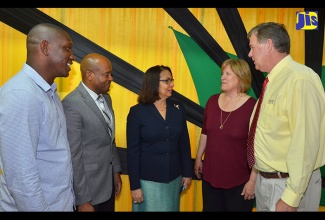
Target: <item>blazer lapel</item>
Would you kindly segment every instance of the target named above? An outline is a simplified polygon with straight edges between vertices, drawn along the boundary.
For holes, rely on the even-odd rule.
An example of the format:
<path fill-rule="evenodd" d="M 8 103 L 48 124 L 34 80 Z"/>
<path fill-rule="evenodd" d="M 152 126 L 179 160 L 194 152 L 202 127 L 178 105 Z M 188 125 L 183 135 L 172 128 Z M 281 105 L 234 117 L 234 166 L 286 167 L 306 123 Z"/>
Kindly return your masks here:
<path fill-rule="evenodd" d="M 166 101 L 167 106 L 166 117 L 166 122 L 169 123 L 169 121 L 173 120 L 173 117 L 175 117 L 175 113 L 177 113 L 175 111 L 179 110 L 179 106 L 178 105 L 174 105 L 173 102 L 171 102 L 168 98 Z"/>
<path fill-rule="evenodd" d="M 149 110 L 149 112 L 153 115 L 161 122 L 165 124 L 166 124 L 166 122 L 163 117 L 162 117 L 157 109 L 153 103 L 149 103 L 146 105 Z"/>
<path fill-rule="evenodd" d="M 100 111 L 100 110 L 96 104 L 93 99 L 89 94 L 82 84 L 80 83 L 78 87 L 78 90 L 83 98 L 84 101 L 93 112 L 100 120 L 103 125 L 106 129 L 109 134 L 109 131 L 104 117 Z"/>

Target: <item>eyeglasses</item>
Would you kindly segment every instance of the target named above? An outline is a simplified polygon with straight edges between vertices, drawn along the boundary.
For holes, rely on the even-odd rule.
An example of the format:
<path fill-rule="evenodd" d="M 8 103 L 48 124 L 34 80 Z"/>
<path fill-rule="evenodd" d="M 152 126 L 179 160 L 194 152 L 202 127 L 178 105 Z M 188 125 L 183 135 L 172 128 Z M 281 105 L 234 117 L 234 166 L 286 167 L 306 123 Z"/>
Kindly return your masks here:
<path fill-rule="evenodd" d="M 168 85 L 170 85 L 170 83 L 174 82 L 174 79 L 167 79 L 163 80 L 158 80 L 164 82 Z"/>

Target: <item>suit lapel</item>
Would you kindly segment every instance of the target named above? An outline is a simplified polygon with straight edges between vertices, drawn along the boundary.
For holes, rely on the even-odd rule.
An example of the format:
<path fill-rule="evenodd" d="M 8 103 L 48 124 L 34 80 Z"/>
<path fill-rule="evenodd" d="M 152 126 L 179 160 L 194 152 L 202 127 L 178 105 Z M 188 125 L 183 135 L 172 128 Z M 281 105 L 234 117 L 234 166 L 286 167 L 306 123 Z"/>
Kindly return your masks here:
<path fill-rule="evenodd" d="M 147 104 L 146 105 L 146 106 L 151 114 L 155 117 L 161 122 L 165 124 L 166 124 L 166 122 L 160 114 L 159 111 L 158 111 L 153 103 L 149 103 Z"/>
<path fill-rule="evenodd" d="M 106 129 L 109 134 L 109 131 L 104 117 L 100 111 L 100 110 L 96 104 L 93 99 L 89 94 L 82 84 L 80 83 L 78 86 L 78 90 L 80 93 L 84 101 L 93 112 L 100 120 L 103 125 Z"/>
<path fill-rule="evenodd" d="M 166 101 L 167 105 L 166 120 L 167 123 L 171 122 L 175 119 L 172 118 L 175 117 L 177 115 L 177 111 L 179 111 L 179 106 L 174 104 L 173 103 L 173 102 L 168 99 Z"/>
<path fill-rule="evenodd" d="M 171 101 L 167 99 L 166 102 L 167 106 L 166 111 L 166 119 L 163 119 L 163 118 L 158 111 L 153 103 L 148 104 L 149 111 L 160 121 L 165 124 L 167 124 L 171 121 L 175 114 L 175 111 L 178 110 L 179 110 L 179 108 L 178 106 L 174 106 L 172 102 Z"/>

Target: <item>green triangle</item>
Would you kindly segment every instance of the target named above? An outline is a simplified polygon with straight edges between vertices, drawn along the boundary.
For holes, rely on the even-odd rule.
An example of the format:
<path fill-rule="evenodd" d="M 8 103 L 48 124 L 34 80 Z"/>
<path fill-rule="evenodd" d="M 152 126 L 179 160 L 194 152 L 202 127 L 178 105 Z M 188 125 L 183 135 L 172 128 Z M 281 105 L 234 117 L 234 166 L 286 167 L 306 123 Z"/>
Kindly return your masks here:
<path fill-rule="evenodd" d="M 192 38 L 173 29 L 172 29 L 175 35 L 184 56 L 188 66 L 198 95 L 199 103 L 202 107 L 205 107 L 207 101 L 211 95 L 221 92 L 221 69 L 205 52 Z M 256 95 L 251 87 L 247 93 L 256 99 Z M 227 53 L 230 58 L 237 59 L 237 56 L 229 53 Z"/>

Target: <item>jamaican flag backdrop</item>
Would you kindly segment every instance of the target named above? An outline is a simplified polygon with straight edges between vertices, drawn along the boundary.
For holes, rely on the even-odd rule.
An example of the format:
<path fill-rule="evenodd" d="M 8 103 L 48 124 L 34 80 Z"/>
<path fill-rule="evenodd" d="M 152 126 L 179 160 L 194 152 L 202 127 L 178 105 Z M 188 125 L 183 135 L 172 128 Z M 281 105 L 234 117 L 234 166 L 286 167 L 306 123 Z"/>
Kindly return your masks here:
<path fill-rule="evenodd" d="M 214 94 L 220 93 L 221 89 L 221 67 L 216 64 L 196 42 L 192 40 L 192 38 L 180 32 L 175 30 L 171 27 L 170 27 L 173 31 L 177 40 L 182 51 L 188 66 L 195 86 L 199 101 L 199 104 L 204 107 L 209 97 Z M 252 88 L 247 93 L 255 98 L 257 98 Z M 227 53 L 228 57 L 236 59 L 238 56 L 228 53 Z"/>
<path fill-rule="evenodd" d="M 253 81 L 251 95 L 258 97 L 264 77 L 262 73 L 255 70 L 251 60 L 247 56 L 249 50 L 245 32 L 260 22 L 269 21 L 281 22 L 285 24 L 291 37 L 291 54 L 296 61 L 313 67 L 320 76 L 324 70 L 325 58 L 323 49 L 324 37 L 324 21 L 317 31 L 308 31 L 296 30 L 296 12 L 310 10 L 305 8 L 171 8 L 23 8 L 12 9 L 0 8 L 0 66 L 1 70 L 0 79 L 0 86 L 13 76 L 22 66 L 26 59 L 26 34 L 33 25 L 40 22 L 52 22 L 67 30 L 72 37 L 74 44 L 73 51 L 77 60 L 73 63 L 69 77 L 56 79 L 59 94 L 62 99 L 77 86 L 81 79 L 79 71 L 79 63 L 83 56 L 90 52 L 99 52 L 111 59 L 113 67 L 114 81 L 111 85 L 110 95 L 112 96 L 116 120 L 116 142 L 123 161 L 126 145 L 126 118 L 130 107 L 136 103 L 137 93 L 140 88 L 143 75 L 146 70 L 153 65 L 162 64 L 170 66 L 173 72 L 175 83 L 173 98 L 182 101 L 185 105 L 191 144 L 192 158 L 195 158 L 203 117 L 203 112 L 206 100 L 212 94 L 220 91 L 220 64 L 226 59 L 233 56 L 247 60 L 250 64 L 253 75 Z M 202 211 L 201 181 L 194 179 L 190 187 L 181 197 L 181 211 Z M 128 177 L 124 165 L 122 178 L 123 184 L 121 195 L 116 199 L 116 211 L 131 211 L 131 195 Z M 323 19 L 323 11 L 318 15 Z"/>
<path fill-rule="evenodd" d="M 196 90 L 198 95 L 200 105 L 204 107 L 208 98 L 213 94 L 220 92 L 221 83 L 220 79 L 221 75 L 221 69 L 196 43 L 192 38 L 173 29 L 176 38 L 182 51 L 185 58 L 195 85 Z M 321 200 L 320 205 L 325 206 L 325 166 L 321 168 L 323 180 L 323 187 Z M 257 98 L 252 88 L 247 93 L 255 98 Z M 229 57 L 235 59 L 238 57 L 228 53 Z M 325 75 L 325 66 L 322 66 L 322 75 Z M 323 86 L 325 86 L 324 81 L 325 83 L 324 76 L 322 79 Z M 265 77 L 267 73 L 263 73 Z M 201 67 L 204 66 L 204 68 Z"/>
<path fill-rule="evenodd" d="M 204 107 L 209 97 L 213 94 L 220 92 L 221 82 L 220 78 L 221 76 L 221 70 L 219 66 L 203 51 L 199 45 L 189 37 L 175 30 L 173 30 L 181 49 L 183 53 L 191 74 L 193 81 L 194 82 L 200 105 Z"/>

